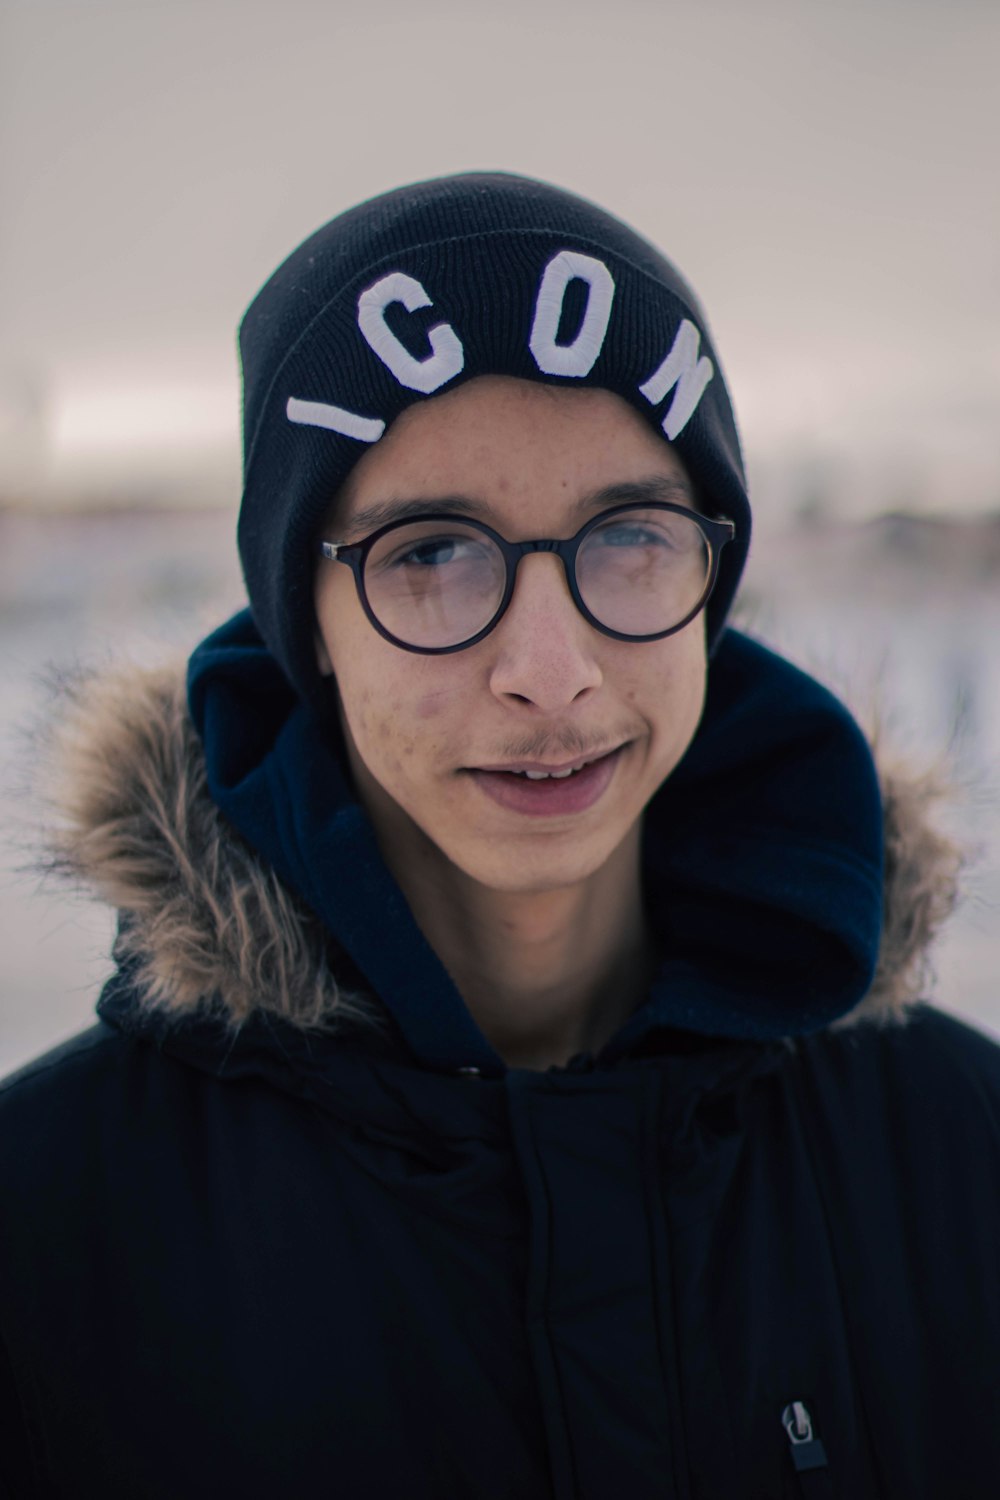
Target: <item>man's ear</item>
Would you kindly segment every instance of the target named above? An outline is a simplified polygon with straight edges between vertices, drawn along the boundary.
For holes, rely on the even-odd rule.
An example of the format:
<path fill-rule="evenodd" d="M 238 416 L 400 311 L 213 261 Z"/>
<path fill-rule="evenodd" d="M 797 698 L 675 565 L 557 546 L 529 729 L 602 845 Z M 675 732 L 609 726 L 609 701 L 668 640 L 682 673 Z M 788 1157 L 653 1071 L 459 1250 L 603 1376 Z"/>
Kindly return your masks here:
<path fill-rule="evenodd" d="M 314 644 L 318 668 L 321 676 L 327 677 L 333 674 L 332 662 L 325 642 L 318 627 L 314 633 Z"/>

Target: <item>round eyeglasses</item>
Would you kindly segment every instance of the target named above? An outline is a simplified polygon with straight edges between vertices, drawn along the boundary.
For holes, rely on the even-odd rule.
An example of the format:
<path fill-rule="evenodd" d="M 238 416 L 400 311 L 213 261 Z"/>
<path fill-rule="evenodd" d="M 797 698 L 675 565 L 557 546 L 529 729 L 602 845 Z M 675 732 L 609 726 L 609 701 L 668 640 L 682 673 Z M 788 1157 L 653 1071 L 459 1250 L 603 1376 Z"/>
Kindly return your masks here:
<path fill-rule="evenodd" d="M 661 639 L 683 629 L 707 603 L 717 579 L 721 550 L 735 535 L 735 524 L 727 519 L 711 519 L 668 501 L 618 506 L 595 515 L 572 538 L 510 542 L 482 521 L 438 512 L 388 523 L 357 543 L 319 542 L 321 555 L 351 567 L 364 613 L 378 633 L 401 649 L 422 654 L 446 654 L 474 645 L 498 624 L 513 597 L 518 564 L 528 553 L 548 552 L 561 558 L 572 599 L 585 619 L 600 632 L 615 639 L 639 642 Z"/>

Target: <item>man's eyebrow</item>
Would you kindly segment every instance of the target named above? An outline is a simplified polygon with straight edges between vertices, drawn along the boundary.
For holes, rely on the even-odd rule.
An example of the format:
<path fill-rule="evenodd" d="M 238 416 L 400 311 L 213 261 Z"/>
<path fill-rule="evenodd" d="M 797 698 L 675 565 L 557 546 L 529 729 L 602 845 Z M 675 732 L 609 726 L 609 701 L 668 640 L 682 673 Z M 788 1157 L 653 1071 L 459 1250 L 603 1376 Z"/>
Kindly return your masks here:
<path fill-rule="evenodd" d="M 435 513 L 466 515 L 482 518 L 489 514 L 489 507 L 483 503 L 466 497 L 456 495 L 420 499 L 398 500 L 392 499 L 376 502 L 361 508 L 352 515 L 344 519 L 341 528 L 343 532 L 363 536 L 393 522 Z"/>
<path fill-rule="evenodd" d="M 486 520 L 491 518 L 491 508 L 484 502 L 460 494 L 418 499 L 386 499 L 361 508 L 345 520 L 341 529 L 345 535 L 365 536 L 385 525 L 434 513 L 473 517 Z M 572 507 L 573 514 L 594 512 L 621 504 L 643 504 L 655 501 L 681 504 L 697 510 L 696 497 L 690 485 L 678 476 L 657 475 L 645 479 L 624 481 L 602 487 L 579 498 Z"/>
<path fill-rule="evenodd" d="M 656 501 L 679 504 L 697 508 L 696 496 L 691 485 L 679 476 L 658 475 L 641 480 L 626 481 L 603 487 L 581 498 L 575 507 L 577 511 L 595 510 L 620 504 L 642 504 Z"/>

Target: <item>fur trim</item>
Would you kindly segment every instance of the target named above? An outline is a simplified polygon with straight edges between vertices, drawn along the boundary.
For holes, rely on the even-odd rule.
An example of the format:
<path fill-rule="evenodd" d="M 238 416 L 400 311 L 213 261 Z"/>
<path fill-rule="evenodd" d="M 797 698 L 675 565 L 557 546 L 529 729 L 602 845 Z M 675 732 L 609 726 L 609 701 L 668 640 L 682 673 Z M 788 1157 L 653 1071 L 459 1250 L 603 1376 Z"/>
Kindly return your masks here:
<path fill-rule="evenodd" d="M 48 755 L 55 828 L 45 869 L 85 886 L 123 914 L 114 956 L 134 965 L 138 992 L 147 1006 L 183 1014 L 209 1001 L 236 1027 L 255 1012 L 271 1013 L 304 1028 L 383 1023 L 385 1014 L 372 1001 L 342 989 L 330 968 L 323 924 L 222 818 L 208 792 L 202 749 L 188 711 L 184 672 L 172 666 L 153 670 L 134 668 L 68 682 Z"/>
<path fill-rule="evenodd" d="M 934 810 L 948 798 L 948 787 L 942 773 L 934 770 L 918 775 L 881 757 L 876 739 L 876 752 L 882 796 L 885 861 L 883 924 L 876 972 L 871 990 L 858 1007 L 837 1024 L 841 1026 L 865 1019 L 884 1022 L 903 1020 L 908 1009 L 925 998 L 932 975 L 930 957 L 932 943 L 958 903 L 960 876 L 965 862 L 964 851 L 935 824 Z"/>
<path fill-rule="evenodd" d="M 345 1023 L 385 1024 L 379 1002 L 343 991 L 330 968 L 323 925 L 222 818 L 208 793 L 202 749 L 188 713 L 183 670 L 173 666 L 156 669 L 132 668 L 64 684 L 63 709 L 51 744 L 52 796 L 56 825 L 47 868 L 82 884 L 125 915 L 115 955 L 135 964 L 139 991 L 148 1006 L 180 1013 L 190 1011 L 210 998 L 237 1027 L 254 1012 L 273 1013 L 300 1027 L 338 1027 Z M 962 858 L 956 845 L 934 826 L 930 811 L 943 792 L 939 778 L 910 776 L 900 767 L 881 767 L 886 843 L 885 921 L 876 976 L 870 993 L 837 1027 L 864 1021 L 899 1022 L 924 996 L 930 944 L 955 905 Z"/>

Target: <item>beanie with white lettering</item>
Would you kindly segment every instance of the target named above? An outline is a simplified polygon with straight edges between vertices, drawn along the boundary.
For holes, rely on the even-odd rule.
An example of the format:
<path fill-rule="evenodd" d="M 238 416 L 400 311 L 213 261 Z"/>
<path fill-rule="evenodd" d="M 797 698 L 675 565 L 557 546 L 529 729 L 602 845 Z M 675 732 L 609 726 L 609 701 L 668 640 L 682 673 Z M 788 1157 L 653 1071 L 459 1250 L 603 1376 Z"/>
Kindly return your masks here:
<path fill-rule="evenodd" d="M 264 641 L 297 691 L 311 700 L 321 689 L 314 644 L 313 589 L 317 530 L 351 468 L 406 407 L 484 374 L 504 374 L 563 387 L 600 387 L 619 394 L 678 450 L 707 513 L 735 521 L 736 540 L 723 550 L 719 578 L 706 612 L 709 649 L 718 642 L 750 545 L 750 513 L 742 458 L 731 403 L 699 303 L 677 270 L 649 243 L 601 208 L 552 186 L 510 174 L 456 175 L 398 189 L 346 211 L 307 239 L 273 274 L 245 313 L 239 334 L 244 393 L 244 491 L 239 523 L 239 546 L 253 618 Z"/>

